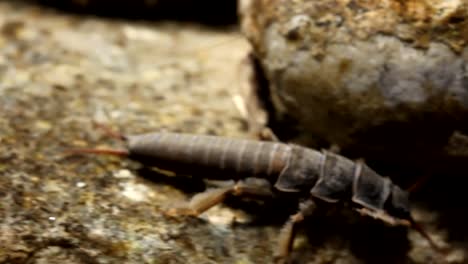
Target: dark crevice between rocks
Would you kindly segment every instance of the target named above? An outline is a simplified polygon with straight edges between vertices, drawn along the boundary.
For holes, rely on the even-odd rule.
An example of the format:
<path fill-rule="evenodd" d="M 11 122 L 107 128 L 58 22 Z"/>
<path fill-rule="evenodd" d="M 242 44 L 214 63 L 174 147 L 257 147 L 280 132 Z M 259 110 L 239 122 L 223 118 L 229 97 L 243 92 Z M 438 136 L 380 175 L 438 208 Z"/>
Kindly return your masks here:
<path fill-rule="evenodd" d="M 468 248 L 468 242 L 466 238 L 468 237 L 468 208 L 466 204 L 466 196 L 468 183 L 467 170 L 463 170 L 444 171 L 440 171 L 430 177 L 417 192 L 413 193 L 411 197 L 416 203 L 430 211 L 438 211 L 437 227 L 448 230 L 448 243 L 462 244 Z M 458 160 L 459 165 L 453 165 L 459 168 L 461 163 L 465 164 L 465 168 L 468 163 L 468 159 Z M 452 159 L 452 163 L 457 162 Z"/>
<path fill-rule="evenodd" d="M 268 114 L 267 127 L 271 129 L 279 139 L 286 142 L 298 136 L 300 132 L 297 128 L 297 121 L 286 113 L 281 113 L 277 111 L 273 103 L 272 95 L 270 89 L 270 84 L 259 59 L 252 52 L 248 57 L 254 73 L 253 88 L 254 92 L 257 96 L 261 105 L 260 105 Z"/>
<path fill-rule="evenodd" d="M 87 0 L 83 1 L 73 0 L 29 0 L 29 1 L 56 8 L 69 12 L 77 14 L 85 14 L 116 18 L 156 20 L 171 20 L 189 22 L 193 22 L 213 26 L 221 26 L 232 25 L 238 22 L 237 11 L 237 1 L 233 0 L 225 0 L 221 1 L 217 0 L 200 1 L 192 0 L 166 0 L 150 1 L 138 0 L 134 1 L 128 0 Z"/>
<path fill-rule="evenodd" d="M 316 252 L 306 252 L 312 249 L 318 249 L 322 248 L 326 245 L 339 249 L 349 248 L 352 254 L 363 263 L 405 263 L 411 245 L 407 237 L 408 230 L 404 227 L 390 227 L 381 221 L 364 216 L 344 206 L 330 206 L 330 204 L 322 204 L 317 211 L 300 226 L 299 232 L 304 232 L 307 238 L 308 246 L 296 250 L 298 255 L 316 255 Z"/>

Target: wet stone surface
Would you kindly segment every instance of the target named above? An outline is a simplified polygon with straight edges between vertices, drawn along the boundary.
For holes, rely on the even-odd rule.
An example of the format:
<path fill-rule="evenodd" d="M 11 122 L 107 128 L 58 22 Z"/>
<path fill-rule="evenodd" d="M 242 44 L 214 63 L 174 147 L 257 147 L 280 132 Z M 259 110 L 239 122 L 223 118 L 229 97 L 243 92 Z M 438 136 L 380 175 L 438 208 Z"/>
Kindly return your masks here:
<path fill-rule="evenodd" d="M 94 122 L 109 124 L 113 129 L 130 134 L 161 130 L 240 137 L 248 137 L 244 123 L 232 102 L 232 83 L 237 82 L 236 67 L 247 51 L 247 46 L 234 30 L 217 31 L 188 25 L 165 23 L 147 23 L 74 16 L 14 2 L 0 2 L 0 263 L 271 263 L 279 228 L 295 205 L 264 204 L 248 203 L 242 206 L 232 200 L 233 206 L 218 206 L 199 218 L 170 219 L 164 216 L 161 211 L 185 200 L 196 191 L 202 190 L 204 186 L 189 179 L 179 181 L 143 168 L 133 162 L 110 157 L 82 156 L 66 156 L 66 150 L 75 147 L 103 147 L 120 146 L 120 142 L 110 138 L 94 126 Z M 311 219 L 296 241 L 294 259 L 299 263 L 427 263 L 436 259 L 436 255 L 415 232 L 387 226 L 345 210 L 335 210 Z M 451 263 L 462 263 L 464 256 L 462 239 L 450 239 L 446 226 L 439 225 L 437 212 L 417 208 L 416 216 L 440 244 L 450 243 L 454 251 L 445 258 Z M 222 41 L 230 44 L 209 47 Z"/>

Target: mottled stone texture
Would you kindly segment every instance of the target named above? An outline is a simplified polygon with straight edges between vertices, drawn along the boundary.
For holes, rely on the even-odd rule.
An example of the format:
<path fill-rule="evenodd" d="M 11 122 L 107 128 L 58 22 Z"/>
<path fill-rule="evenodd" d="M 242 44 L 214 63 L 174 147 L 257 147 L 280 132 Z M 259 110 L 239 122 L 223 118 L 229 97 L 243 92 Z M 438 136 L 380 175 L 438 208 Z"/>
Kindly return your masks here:
<path fill-rule="evenodd" d="M 295 120 L 298 132 L 297 141 L 315 146 L 339 145 L 344 153 L 392 163 L 425 164 L 441 150 L 455 129 L 468 131 L 468 4 L 466 0 L 421 0 L 399 1 L 395 0 L 373 1 L 333 0 L 307 1 L 259 0 L 255 1 L 242 1 L 243 30 L 253 45 L 255 54 L 260 61 L 270 86 L 274 112 L 272 120 L 281 122 Z M 278 133 L 286 138 L 289 131 L 282 126 Z"/>

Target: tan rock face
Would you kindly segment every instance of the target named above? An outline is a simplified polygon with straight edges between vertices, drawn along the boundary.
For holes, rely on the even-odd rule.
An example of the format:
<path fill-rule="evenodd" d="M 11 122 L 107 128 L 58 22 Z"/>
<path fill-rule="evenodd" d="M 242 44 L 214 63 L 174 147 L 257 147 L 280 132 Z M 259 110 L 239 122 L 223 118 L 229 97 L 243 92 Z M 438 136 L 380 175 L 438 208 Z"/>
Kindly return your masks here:
<path fill-rule="evenodd" d="M 468 117 L 468 2 L 464 0 L 359 1 L 339 0 L 305 1 L 261 0 L 257 1 L 243 1 L 241 7 L 243 31 L 248 37 L 269 81 L 276 120 L 292 119 L 296 121 L 302 143 L 316 145 L 319 141 L 340 145 L 345 152 L 385 159 L 413 160 L 415 156 L 425 159 L 424 154 L 438 152 L 455 129 L 466 130 Z"/>

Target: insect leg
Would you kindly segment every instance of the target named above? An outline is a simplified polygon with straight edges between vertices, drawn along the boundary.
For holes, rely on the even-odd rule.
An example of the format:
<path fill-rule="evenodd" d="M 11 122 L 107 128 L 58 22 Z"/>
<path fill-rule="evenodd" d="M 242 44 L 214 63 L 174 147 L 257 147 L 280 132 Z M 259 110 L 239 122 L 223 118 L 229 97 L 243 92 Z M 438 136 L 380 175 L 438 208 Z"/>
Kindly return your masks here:
<path fill-rule="evenodd" d="M 94 126 L 98 127 L 100 129 L 108 136 L 122 141 L 126 141 L 126 136 L 117 131 L 112 130 L 110 127 L 104 124 L 96 122 L 93 122 Z"/>
<path fill-rule="evenodd" d="M 259 129 L 258 133 L 257 131 L 258 137 L 259 139 L 265 141 L 270 141 L 277 142 L 281 141 L 279 139 L 274 133 L 271 128 L 264 126 L 266 127 L 260 128 Z"/>
<path fill-rule="evenodd" d="M 278 247 L 275 253 L 275 263 L 280 264 L 287 263 L 288 258 L 291 250 L 295 235 L 295 231 L 296 224 L 301 222 L 308 216 L 312 214 L 316 207 L 315 202 L 311 200 L 307 200 L 299 205 L 300 209 L 296 214 L 292 215 L 286 223 L 281 230 L 279 237 L 278 243 Z"/>
<path fill-rule="evenodd" d="M 335 154 L 339 154 L 341 151 L 341 149 L 339 145 L 335 143 L 334 143 L 329 147 L 328 151 Z"/>
<path fill-rule="evenodd" d="M 85 153 L 101 155 L 108 155 L 119 156 L 124 157 L 129 155 L 128 150 L 124 149 L 113 149 L 85 148 L 78 148 L 74 149 L 70 149 L 65 151 L 65 154 L 68 155 L 82 154 Z"/>
<path fill-rule="evenodd" d="M 216 205 L 224 201 L 228 195 L 241 196 L 249 196 L 258 197 L 273 196 L 270 184 L 262 179 L 248 178 L 247 179 L 239 181 L 228 186 L 213 189 L 209 189 L 202 193 L 195 195 L 188 204 L 170 209 L 165 212 L 166 215 L 171 216 L 180 216 L 184 215 L 193 216 L 197 216 L 201 214 Z"/>

